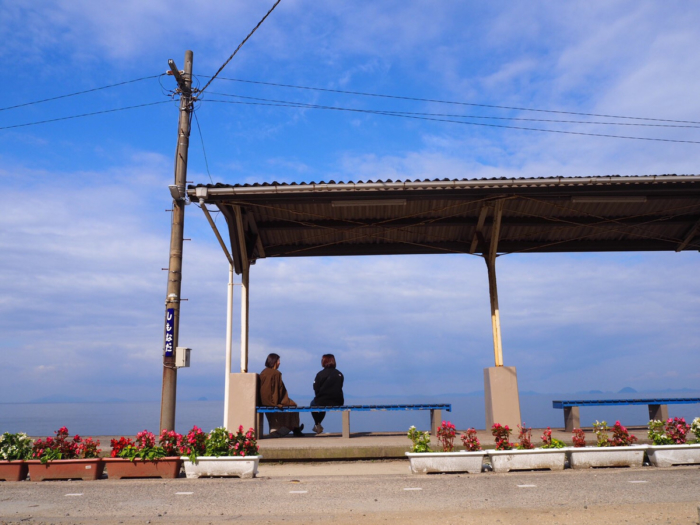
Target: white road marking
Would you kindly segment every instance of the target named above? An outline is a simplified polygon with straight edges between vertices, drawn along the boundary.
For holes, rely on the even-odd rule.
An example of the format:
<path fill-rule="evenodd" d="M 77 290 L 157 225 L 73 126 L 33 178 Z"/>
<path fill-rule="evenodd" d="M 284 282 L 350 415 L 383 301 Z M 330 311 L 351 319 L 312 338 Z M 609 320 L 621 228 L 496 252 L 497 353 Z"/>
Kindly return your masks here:
<path fill-rule="evenodd" d="M 631 483 L 646 483 L 649 481 L 643 480 L 632 480 L 627 482 Z"/>
<path fill-rule="evenodd" d="M 291 491 L 288 493 L 293 494 L 304 494 L 309 492 L 307 491 L 303 490 L 305 491 Z"/>
<path fill-rule="evenodd" d="M 535 485 L 530 484 L 527 484 L 523 485 L 517 485 L 517 487 L 522 488 L 532 488 L 537 486 Z"/>
<path fill-rule="evenodd" d="M 176 492 L 175 495 L 191 495 L 194 493 L 192 492 Z"/>
<path fill-rule="evenodd" d="M 68 497 L 71 496 L 83 496 L 83 493 L 70 493 L 68 494 L 64 495 Z"/>
<path fill-rule="evenodd" d="M 409 491 L 418 491 L 423 489 L 421 488 L 405 488 L 402 490 Z"/>

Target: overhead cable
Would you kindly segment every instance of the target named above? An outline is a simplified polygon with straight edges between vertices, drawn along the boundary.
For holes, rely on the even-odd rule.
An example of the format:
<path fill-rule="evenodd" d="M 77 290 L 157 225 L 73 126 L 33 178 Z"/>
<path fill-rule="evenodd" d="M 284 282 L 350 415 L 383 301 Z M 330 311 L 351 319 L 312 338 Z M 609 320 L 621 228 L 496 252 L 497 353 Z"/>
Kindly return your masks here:
<path fill-rule="evenodd" d="M 143 77 L 131 80 L 108 85 L 77 92 L 58 96 L 26 103 L 0 108 L 0 111 L 3 111 L 51 101 L 75 96 L 97 91 L 115 87 L 159 77 L 162 75 L 153 75 L 151 76 Z"/>
<path fill-rule="evenodd" d="M 217 79 L 245 83 L 317 91 L 373 97 L 445 104 L 458 105 L 496 109 L 539 112 L 608 118 L 628 119 L 637 120 L 678 123 L 687 124 L 700 124 L 700 121 L 679 120 L 616 115 L 579 112 L 510 106 L 473 103 L 414 97 L 382 94 L 326 88 L 313 87 L 269 82 L 240 79 L 223 77 Z M 208 77 L 205 75 L 199 75 L 203 77 Z M 212 77 L 209 83 L 215 78 Z"/>
<path fill-rule="evenodd" d="M 198 130 L 201 142 L 206 169 L 211 182 L 213 184 L 213 180 L 210 173 L 207 156 L 202 133 L 199 121 L 195 110 L 191 113 L 193 113 Z"/>
<path fill-rule="evenodd" d="M 167 101 L 161 101 L 142 104 L 94 112 L 51 119 L 46 120 L 1 127 L 0 130 L 2 130 L 23 127 L 36 125 L 66 120 L 91 116 L 101 114 L 110 113 L 133 109 L 169 103 L 172 101 Z"/>
<path fill-rule="evenodd" d="M 662 124 L 615 122 L 585 121 L 562 120 L 550 119 L 542 119 L 511 117 L 505 117 L 474 115 L 453 114 L 421 112 L 413 112 L 394 110 L 368 110 L 366 111 L 388 112 L 396 114 L 445 117 L 466 118 L 497 120 L 511 120 L 516 121 L 539 122 L 573 124 L 602 125 L 650 127 L 685 128 L 692 128 L 699 129 L 700 125 Z M 282 105 L 290 105 L 313 108 L 318 107 L 317 105 L 301 102 L 271 99 L 216 92 L 209 92 L 210 94 L 258 101 L 278 103 Z"/>
<path fill-rule="evenodd" d="M 454 123 L 465 125 L 532 131 L 561 134 L 623 139 L 680 143 L 700 144 L 700 141 L 654 138 L 626 136 L 581 132 L 512 126 L 463 121 L 440 118 L 436 118 L 405 114 L 390 111 L 368 110 L 353 108 L 347 108 L 307 104 L 289 103 L 285 104 L 279 103 L 250 102 L 242 101 L 222 100 L 210 99 L 207 102 L 212 102 L 245 105 L 255 105 L 281 107 L 288 107 L 308 109 L 318 109 L 353 112 L 398 117 L 430 121 Z"/>
<path fill-rule="evenodd" d="M 210 79 L 207 83 L 199 92 L 199 97 L 213 81 L 218 75 L 228 64 L 247 41 L 255 32 L 272 12 L 277 6 L 281 0 L 276 0 L 275 4 L 271 8 L 246 37 L 239 45 L 236 49 L 224 63 L 219 69 Z"/>

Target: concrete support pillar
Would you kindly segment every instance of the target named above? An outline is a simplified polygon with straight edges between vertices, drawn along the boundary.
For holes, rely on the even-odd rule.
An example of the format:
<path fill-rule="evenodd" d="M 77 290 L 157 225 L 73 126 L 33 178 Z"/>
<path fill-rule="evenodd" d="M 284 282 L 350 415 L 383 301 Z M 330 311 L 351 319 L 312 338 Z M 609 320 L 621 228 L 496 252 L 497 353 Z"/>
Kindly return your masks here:
<path fill-rule="evenodd" d="M 669 419 L 668 410 L 668 405 L 650 404 L 648 407 L 650 420 L 666 421 Z"/>
<path fill-rule="evenodd" d="M 572 432 L 574 428 L 581 428 L 580 423 L 580 418 L 579 407 L 564 407 L 565 430 L 568 432 Z"/>
<path fill-rule="evenodd" d="M 227 301 L 226 343 L 225 356 L 225 388 L 224 411 L 224 427 L 229 428 L 228 420 L 229 412 L 230 386 L 230 381 L 232 358 L 232 351 L 233 297 L 233 291 L 234 287 L 233 280 L 234 269 L 233 264 L 229 264 L 229 275 Z"/>
<path fill-rule="evenodd" d="M 350 411 L 343 411 L 342 414 L 342 437 L 345 438 L 350 438 Z"/>
<path fill-rule="evenodd" d="M 248 367 L 249 339 L 249 266 L 245 265 L 242 271 L 241 314 L 241 372 L 246 374 Z"/>
<path fill-rule="evenodd" d="M 517 375 L 515 367 L 502 367 L 492 367 L 484 369 L 486 421 L 486 429 L 490 430 L 494 423 L 499 423 L 503 425 L 507 425 L 512 429 L 517 430 L 517 426 L 521 421 Z"/>
<path fill-rule="evenodd" d="M 252 428 L 256 431 L 256 436 L 259 436 L 259 425 L 256 410 L 257 393 L 259 386 L 259 378 L 258 374 L 252 373 L 235 373 L 230 375 L 229 382 L 230 388 L 228 404 L 228 424 L 226 428 L 231 432 L 236 432 L 241 424 L 245 430 Z"/>
<path fill-rule="evenodd" d="M 438 429 L 441 425 L 442 422 L 441 417 L 441 410 L 437 409 L 430 409 L 430 428 L 431 436 L 437 437 L 437 433 Z"/>

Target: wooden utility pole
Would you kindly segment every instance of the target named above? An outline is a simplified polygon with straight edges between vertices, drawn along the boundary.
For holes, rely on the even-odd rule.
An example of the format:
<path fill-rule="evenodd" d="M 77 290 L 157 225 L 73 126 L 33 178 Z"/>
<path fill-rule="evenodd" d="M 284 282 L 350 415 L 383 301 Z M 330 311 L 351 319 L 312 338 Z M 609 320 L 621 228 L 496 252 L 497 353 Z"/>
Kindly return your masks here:
<path fill-rule="evenodd" d="M 179 341 L 180 304 L 183 238 L 186 198 L 186 178 L 192 104 L 192 78 L 193 52 L 189 50 L 185 53 L 184 72 L 178 70 L 173 60 L 169 60 L 170 69 L 177 82 L 180 95 L 180 109 L 175 166 L 175 184 L 170 187 L 173 198 L 169 267 L 166 300 L 165 336 L 163 358 L 163 373 L 160 424 L 160 430 L 173 430 L 175 425 L 177 377 L 177 369 L 175 365 L 175 351 Z"/>

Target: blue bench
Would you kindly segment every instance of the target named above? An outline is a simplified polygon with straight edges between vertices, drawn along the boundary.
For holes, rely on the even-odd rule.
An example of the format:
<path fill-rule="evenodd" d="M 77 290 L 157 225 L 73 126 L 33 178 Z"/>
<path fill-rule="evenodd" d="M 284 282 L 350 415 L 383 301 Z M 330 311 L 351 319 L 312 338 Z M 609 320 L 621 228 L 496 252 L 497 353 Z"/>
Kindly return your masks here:
<path fill-rule="evenodd" d="M 606 406 L 629 405 L 648 405 L 649 415 L 650 419 L 665 421 L 668 419 L 668 404 L 696 404 L 700 403 L 700 398 L 650 398 L 648 399 L 629 399 L 607 400 L 579 400 L 553 401 L 553 409 L 564 409 L 565 431 L 571 431 L 575 428 L 580 428 L 580 422 L 579 407 L 586 406 Z"/>
<path fill-rule="evenodd" d="M 263 435 L 263 414 L 267 413 L 306 412 L 318 412 L 339 411 L 343 413 L 342 437 L 346 438 L 350 438 L 350 412 L 389 411 L 430 410 L 430 426 L 432 435 L 436 435 L 437 429 L 441 424 L 441 415 L 442 409 L 451 413 L 451 404 L 414 404 L 412 405 L 350 405 L 327 407 L 313 407 L 307 406 L 287 407 L 279 408 L 275 407 L 257 406 L 256 409 L 259 418 L 258 423 L 259 434 Z"/>

